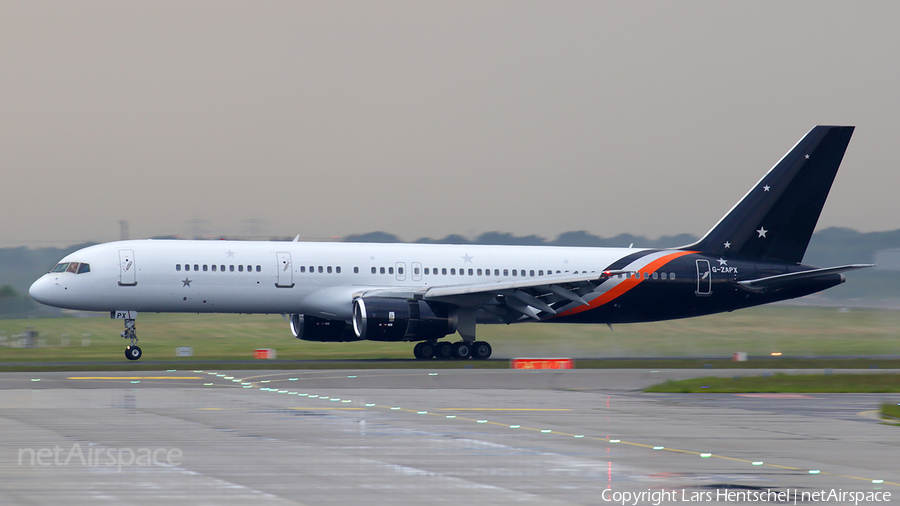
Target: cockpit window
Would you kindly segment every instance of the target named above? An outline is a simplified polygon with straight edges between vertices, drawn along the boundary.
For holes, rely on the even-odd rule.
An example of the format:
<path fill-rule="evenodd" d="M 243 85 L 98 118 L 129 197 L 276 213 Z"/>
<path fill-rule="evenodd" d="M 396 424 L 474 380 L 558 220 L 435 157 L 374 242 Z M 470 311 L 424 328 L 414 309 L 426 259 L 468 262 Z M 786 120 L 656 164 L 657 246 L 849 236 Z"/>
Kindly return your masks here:
<path fill-rule="evenodd" d="M 67 262 L 58 264 L 50 271 L 54 273 L 65 272 L 69 272 L 77 274 L 87 273 L 90 272 L 90 265 L 86 263 L 70 262 Z"/>

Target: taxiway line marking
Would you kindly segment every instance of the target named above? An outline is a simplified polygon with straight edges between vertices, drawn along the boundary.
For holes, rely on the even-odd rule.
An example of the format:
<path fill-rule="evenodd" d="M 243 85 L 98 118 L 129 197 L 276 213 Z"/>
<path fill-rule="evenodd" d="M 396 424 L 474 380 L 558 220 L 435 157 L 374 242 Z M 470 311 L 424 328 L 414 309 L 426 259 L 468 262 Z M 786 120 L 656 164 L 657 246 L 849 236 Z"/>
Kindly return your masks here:
<path fill-rule="evenodd" d="M 202 379 L 202 377 L 196 376 L 134 376 L 129 377 L 121 376 L 123 377 L 113 376 L 84 376 L 82 377 L 66 377 L 70 380 L 177 380 L 198 379 Z"/>

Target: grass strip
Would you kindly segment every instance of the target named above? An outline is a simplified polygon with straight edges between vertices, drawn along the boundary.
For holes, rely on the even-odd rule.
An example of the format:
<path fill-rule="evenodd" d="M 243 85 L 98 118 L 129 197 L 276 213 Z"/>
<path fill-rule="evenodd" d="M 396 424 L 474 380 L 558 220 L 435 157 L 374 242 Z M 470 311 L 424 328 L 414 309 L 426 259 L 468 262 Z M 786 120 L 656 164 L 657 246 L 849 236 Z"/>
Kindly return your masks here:
<path fill-rule="evenodd" d="M 900 403 L 883 403 L 881 407 L 881 412 L 882 418 L 884 418 L 900 422 Z"/>
<path fill-rule="evenodd" d="M 900 374 L 811 374 L 797 375 L 780 373 L 770 376 L 737 376 L 730 378 L 707 377 L 677 381 L 670 381 L 647 388 L 645 392 L 662 393 L 896 393 L 900 392 Z"/>

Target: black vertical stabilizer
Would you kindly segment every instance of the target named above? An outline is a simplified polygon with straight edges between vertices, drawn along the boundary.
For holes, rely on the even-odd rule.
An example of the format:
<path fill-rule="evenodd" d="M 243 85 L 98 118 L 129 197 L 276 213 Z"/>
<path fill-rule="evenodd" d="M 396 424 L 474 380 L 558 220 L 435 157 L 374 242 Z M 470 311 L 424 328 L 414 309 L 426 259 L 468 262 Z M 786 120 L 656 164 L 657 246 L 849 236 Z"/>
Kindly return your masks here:
<path fill-rule="evenodd" d="M 800 264 L 855 127 L 829 126 L 816 126 L 791 149 L 720 221 L 697 243 L 681 248 L 700 251 L 708 254 Z"/>

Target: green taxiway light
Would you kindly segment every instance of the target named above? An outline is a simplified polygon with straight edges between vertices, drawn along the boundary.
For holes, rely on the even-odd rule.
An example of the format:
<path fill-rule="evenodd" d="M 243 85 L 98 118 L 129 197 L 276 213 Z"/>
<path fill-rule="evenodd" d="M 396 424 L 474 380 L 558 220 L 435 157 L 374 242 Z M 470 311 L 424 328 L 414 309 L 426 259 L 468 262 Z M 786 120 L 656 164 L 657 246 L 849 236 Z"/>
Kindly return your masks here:
<path fill-rule="evenodd" d="M 809 474 L 819 474 L 820 472 L 820 470 L 811 470 L 810 469 Z"/>
<path fill-rule="evenodd" d="M 652 448 L 655 450 L 663 450 L 664 448 L 664 446 L 656 446 Z"/>
<path fill-rule="evenodd" d="M 756 461 L 751 463 L 755 466 L 760 466 L 764 464 L 764 462 L 760 461 Z"/>
<path fill-rule="evenodd" d="M 140 383 L 140 381 L 138 380 L 136 381 L 131 381 L 132 384 Z"/>
<path fill-rule="evenodd" d="M 585 436 L 583 435 L 575 435 L 573 437 L 578 438 L 582 438 Z"/>
<path fill-rule="evenodd" d="M 340 402 L 344 403 L 348 403 L 352 402 L 352 401 L 348 399 L 345 399 Z"/>
<path fill-rule="evenodd" d="M 520 428 L 520 425 L 510 425 L 509 427 L 512 429 L 516 429 Z"/>
<path fill-rule="evenodd" d="M 35 378 L 30 380 L 33 382 L 40 381 L 42 380 L 39 378 Z"/>
<path fill-rule="evenodd" d="M 550 433 L 553 431 L 549 429 L 543 429 L 542 428 L 541 433 Z"/>
<path fill-rule="evenodd" d="M 417 414 L 423 415 L 429 413 L 426 411 L 418 411 Z"/>
<path fill-rule="evenodd" d="M 204 386 L 211 386 L 215 384 L 212 383 L 204 383 Z"/>
<path fill-rule="evenodd" d="M 703 458 L 708 458 L 712 456 L 712 454 L 710 453 L 702 453 L 699 455 Z"/>
<path fill-rule="evenodd" d="M 477 420 L 477 423 L 487 423 L 487 420 Z"/>
<path fill-rule="evenodd" d="M 402 408 L 400 407 L 392 407 L 389 409 L 394 410 L 399 410 Z"/>
<path fill-rule="evenodd" d="M 365 407 L 373 407 L 376 405 L 373 403 L 367 403 L 366 402 Z"/>
<path fill-rule="evenodd" d="M 174 369 L 171 369 L 167 370 L 167 372 L 176 372 L 176 370 Z"/>
<path fill-rule="evenodd" d="M 432 376 L 436 376 L 439 374 L 436 372 L 432 372 L 434 373 L 430 373 L 427 375 Z"/>
<path fill-rule="evenodd" d="M 298 378 L 289 378 L 289 381 L 298 381 Z"/>
<path fill-rule="evenodd" d="M 454 415 L 447 415 L 446 418 L 450 419 L 454 419 L 457 417 Z"/>
<path fill-rule="evenodd" d="M 618 443 L 621 441 L 618 439 L 610 439 L 609 442 L 612 443 Z"/>
<path fill-rule="evenodd" d="M 350 375 L 352 376 L 346 376 L 349 378 L 355 378 L 358 376 L 354 375 Z"/>
<path fill-rule="evenodd" d="M 872 480 L 872 483 L 875 484 L 882 484 L 884 480 L 878 479 L 874 480 Z"/>

